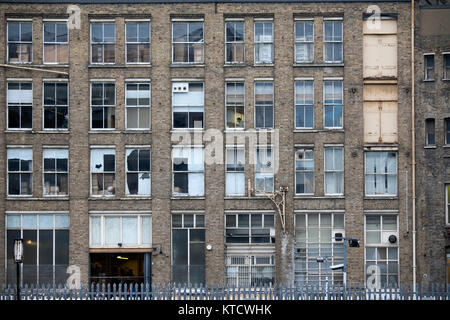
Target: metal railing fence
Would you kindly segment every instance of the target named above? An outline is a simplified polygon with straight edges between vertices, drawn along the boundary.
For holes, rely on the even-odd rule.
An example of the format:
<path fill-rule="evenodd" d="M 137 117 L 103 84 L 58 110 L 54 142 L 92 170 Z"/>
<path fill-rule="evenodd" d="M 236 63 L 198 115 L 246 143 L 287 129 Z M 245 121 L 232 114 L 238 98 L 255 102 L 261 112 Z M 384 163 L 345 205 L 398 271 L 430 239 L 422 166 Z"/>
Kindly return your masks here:
<path fill-rule="evenodd" d="M 328 287 L 315 285 L 295 286 L 282 285 L 268 286 L 250 286 L 246 287 L 225 285 L 160 284 L 152 285 L 142 283 L 138 284 L 92 284 L 84 285 L 77 289 L 71 289 L 61 285 L 25 285 L 20 288 L 20 300 L 450 300 L 450 284 L 417 284 L 415 290 L 413 285 L 386 286 L 376 289 L 370 289 L 360 284 L 354 284 L 346 286 L 338 285 L 332 285 Z M 2 285 L 0 293 L 0 300 L 15 300 L 17 296 L 16 287 L 12 285 Z"/>

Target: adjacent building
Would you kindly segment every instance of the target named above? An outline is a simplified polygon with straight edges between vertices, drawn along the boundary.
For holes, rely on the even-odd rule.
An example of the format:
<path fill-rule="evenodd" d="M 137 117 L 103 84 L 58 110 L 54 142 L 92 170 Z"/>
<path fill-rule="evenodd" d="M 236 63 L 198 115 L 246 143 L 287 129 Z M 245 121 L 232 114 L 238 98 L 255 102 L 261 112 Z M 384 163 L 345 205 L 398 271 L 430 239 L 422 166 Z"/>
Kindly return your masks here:
<path fill-rule="evenodd" d="M 411 1 L 241 1 L 67 1 L 0 1 L 0 105 L 0 227 L 0 282 L 15 283 L 15 269 L 11 247 L 15 238 L 24 238 L 23 282 L 33 283 L 65 282 L 77 269 L 82 282 L 227 283 L 233 285 L 289 283 L 293 284 L 354 283 L 381 286 L 413 282 L 415 248 L 412 234 L 412 142 Z M 425 116 L 435 120 L 437 148 L 423 152 L 445 152 L 441 127 L 448 112 L 448 88 L 440 75 L 433 84 L 416 77 L 416 87 L 435 85 L 442 93 L 443 114 L 433 105 Z M 418 259 L 420 273 L 445 273 L 444 253 L 438 253 L 439 263 Z M 415 129 L 431 128 L 431 121 L 420 120 L 421 104 L 416 104 Z M 436 222 L 418 219 L 419 241 L 426 235 L 425 228 Z M 433 53 L 440 65 L 448 47 L 431 52 L 432 43 L 423 53 Z M 417 185 L 433 186 L 433 179 L 418 171 Z M 359 239 L 359 247 L 344 246 L 340 237 Z M 432 219 L 429 210 L 417 200 L 420 217 Z M 445 223 L 434 229 L 443 249 Z M 448 166 L 436 153 L 436 165 L 445 171 Z M 327 272 L 328 266 L 345 263 L 347 268 Z M 417 256 L 428 250 L 423 243 L 417 246 Z M 418 139 L 415 148 L 423 150 L 423 140 Z M 441 181 L 442 192 L 450 181 Z"/>

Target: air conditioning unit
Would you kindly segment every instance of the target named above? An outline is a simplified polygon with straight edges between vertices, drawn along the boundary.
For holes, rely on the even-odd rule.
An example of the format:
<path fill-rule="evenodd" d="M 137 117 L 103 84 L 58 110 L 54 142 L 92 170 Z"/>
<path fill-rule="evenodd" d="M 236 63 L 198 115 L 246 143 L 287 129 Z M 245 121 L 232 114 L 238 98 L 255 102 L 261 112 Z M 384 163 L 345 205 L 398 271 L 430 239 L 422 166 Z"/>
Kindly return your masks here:
<path fill-rule="evenodd" d="M 344 243 L 344 241 L 343 239 L 339 240 L 338 238 L 336 241 L 336 238 L 341 237 L 345 237 L 345 230 L 343 229 L 333 229 L 332 234 L 332 242 L 335 243 Z"/>
<path fill-rule="evenodd" d="M 189 92 L 189 85 L 188 83 L 180 82 L 175 82 L 173 83 L 172 84 L 172 89 L 173 93 L 185 93 Z"/>
<path fill-rule="evenodd" d="M 384 231 L 386 232 L 382 232 L 382 238 L 381 240 L 384 245 L 396 245 L 398 244 L 399 236 L 397 232 L 389 231 Z"/>

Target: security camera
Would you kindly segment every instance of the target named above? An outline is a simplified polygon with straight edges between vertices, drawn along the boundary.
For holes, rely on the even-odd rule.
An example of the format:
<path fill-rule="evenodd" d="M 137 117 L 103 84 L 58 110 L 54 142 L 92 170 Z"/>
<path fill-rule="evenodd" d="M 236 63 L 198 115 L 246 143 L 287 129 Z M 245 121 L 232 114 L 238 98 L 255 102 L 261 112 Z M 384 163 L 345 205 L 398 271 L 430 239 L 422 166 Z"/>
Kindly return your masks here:
<path fill-rule="evenodd" d="M 334 265 L 330 266 L 330 269 L 333 270 L 343 269 L 344 268 L 344 264 L 337 264 L 339 265 Z"/>

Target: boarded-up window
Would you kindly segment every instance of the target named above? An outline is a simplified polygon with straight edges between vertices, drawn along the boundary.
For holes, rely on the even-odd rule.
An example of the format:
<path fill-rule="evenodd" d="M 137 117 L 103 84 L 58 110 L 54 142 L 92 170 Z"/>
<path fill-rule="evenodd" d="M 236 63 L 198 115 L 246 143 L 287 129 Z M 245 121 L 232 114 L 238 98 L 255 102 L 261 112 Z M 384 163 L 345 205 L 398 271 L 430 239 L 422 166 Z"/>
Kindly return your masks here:
<path fill-rule="evenodd" d="M 397 78 L 397 20 L 385 20 L 381 19 L 375 23 L 369 20 L 364 21 L 363 26 L 363 67 L 363 78 Z"/>
<path fill-rule="evenodd" d="M 397 143 L 397 101 L 398 99 L 397 84 L 364 84 L 364 102 L 363 106 L 364 112 L 364 139 L 366 143 Z"/>

